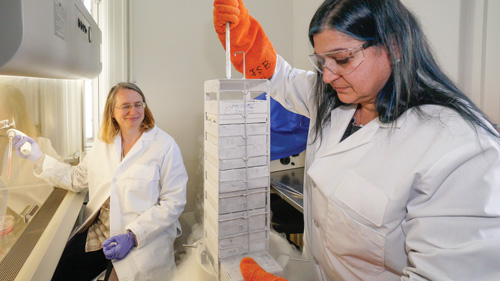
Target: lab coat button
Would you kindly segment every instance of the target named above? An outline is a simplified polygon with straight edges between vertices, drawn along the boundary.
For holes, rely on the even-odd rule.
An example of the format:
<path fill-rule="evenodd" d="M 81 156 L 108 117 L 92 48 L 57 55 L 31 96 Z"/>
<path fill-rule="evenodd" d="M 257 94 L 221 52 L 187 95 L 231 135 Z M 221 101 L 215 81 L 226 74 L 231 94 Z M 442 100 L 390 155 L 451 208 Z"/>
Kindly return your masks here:
<path fill-rule="evenodd" d="M 316 265 L 320 264 L 319 263 L 316 258 L 317 257 L 313 257 L 313 260 Z"/>
<path fill-rule="evenodd" d="M 314 225 L 318 228 L 319 228 L 319 222 L 318 224 L 317 220 L 313 220 Z"/>

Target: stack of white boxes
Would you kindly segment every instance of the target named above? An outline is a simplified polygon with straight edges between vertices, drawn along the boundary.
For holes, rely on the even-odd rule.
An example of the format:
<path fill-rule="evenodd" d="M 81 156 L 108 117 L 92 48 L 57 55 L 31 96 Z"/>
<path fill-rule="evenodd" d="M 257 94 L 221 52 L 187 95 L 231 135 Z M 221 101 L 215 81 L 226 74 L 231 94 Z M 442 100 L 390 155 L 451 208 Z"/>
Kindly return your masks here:
<path fill-rule="evenodd" d="M 269 97 L 265 100 L 254 100 L 253 98 L 269 91 L 269 82 L 265 80 L 227 79 L 205 81 L 205 105 L 204 178 L 204 237 L 207 257 L 214 269 L 218 280 L 243 280 L 238 264 L 244 256 L 253 257 L 266 271 L 282 276 L 283 271 L 269 253 L 270 219 L 270 122 Z"/>

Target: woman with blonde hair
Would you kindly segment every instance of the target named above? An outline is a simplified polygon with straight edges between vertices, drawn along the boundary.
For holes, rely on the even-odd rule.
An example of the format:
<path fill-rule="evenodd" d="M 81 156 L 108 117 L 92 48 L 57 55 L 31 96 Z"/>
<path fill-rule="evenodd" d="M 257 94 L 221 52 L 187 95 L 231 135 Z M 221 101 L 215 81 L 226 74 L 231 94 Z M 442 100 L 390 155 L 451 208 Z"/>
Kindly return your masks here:
<path fill-rule="evenodd" d="M 121 280 L 169 280 L 175 268 L 173 242 L 182 233 L 178 219 L 185 206 L 187 175 L 179 148 L 172 137 L 157 127 L 144 95 L 140 88 L 131 83 L 119 83 L 110 90 L 105 107 L 104 118 L 99 137 L 90 152 L 79 165 L 73 167 L 57 161 L 37 150 L 37 143 L 30 138 L 26 140 L 32 144 L 32 153 L 26 158 L 35 163 L 35 174 L 52 184 L 77 192 L 89 189 L 89 200 L 85 212 L 85 223 L 81 226 L 79 232 L 70 241 L 64 251 L 52 280 L 92 280 L 110 265 L 108 259 L 112 262 L 114 278 Z M 15 143 L 16 153 L 26 139 L 16 137 Z"/>

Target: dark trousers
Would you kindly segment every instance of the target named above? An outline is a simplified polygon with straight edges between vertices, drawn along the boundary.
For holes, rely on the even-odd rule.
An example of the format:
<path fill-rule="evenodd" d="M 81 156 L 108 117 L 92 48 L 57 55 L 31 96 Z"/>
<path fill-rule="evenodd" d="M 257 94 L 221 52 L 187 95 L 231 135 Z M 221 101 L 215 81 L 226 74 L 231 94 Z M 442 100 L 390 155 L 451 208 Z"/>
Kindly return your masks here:
<path fill-rule="evenodd" d="M 52 281 L 66 281 L 70 280 L 75 281 L 89 281 L 95 278 L 107 268 L 108 262 L 102 250 L 103 249 L 91 252 L 85 252 L 85 247 L 87 234 L 87 230 L 83 232 L 75 235 L 67 244 L 65 248 L 52 278 Z"/>

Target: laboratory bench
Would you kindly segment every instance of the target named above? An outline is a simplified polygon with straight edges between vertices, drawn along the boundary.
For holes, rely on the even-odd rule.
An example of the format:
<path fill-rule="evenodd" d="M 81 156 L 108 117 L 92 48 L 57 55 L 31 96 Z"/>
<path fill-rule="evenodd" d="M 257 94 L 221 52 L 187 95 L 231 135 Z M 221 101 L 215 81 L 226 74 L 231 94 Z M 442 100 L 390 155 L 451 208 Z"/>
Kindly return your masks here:
<path fill-rule="evenodd" d="M 0 236 L 0 280 L 10 281 L 43 280 L 50 280 L 77 219 L 81 212 L 82 205 L 86 197 L 86 193 L 76 193 L 46 185 L 44 188 L 48 188 L 50 193 L 45 201 L 41 205 L 31 209 L 29 213 L 18 214 L 8 208 L 6 214 L 15 220 L 13 228 Z"/>
<path fill-rule="evenodd" d="M 272 228 L 276 231 L 285 234 L 288 241 L 301 249 L 303 245 L 303 231 L 304 227 L 303 210 L 303 194 L 304 172 L 304 168 L 295 168 L 286 170 L 271 172 L 270 174 L 271 190 L 271 199 L 270 197 L 272 215 L 271 222 Z"/>
<path fill-rule="evenodd" d="M 303 195 L 304 173 L 304 168 L 303 167 L 299 168 L 296 168 L 273 172 L 270 173 L 271 190 L 278 195 L 296 209 L 302 213 L 303 213 Z"/>

